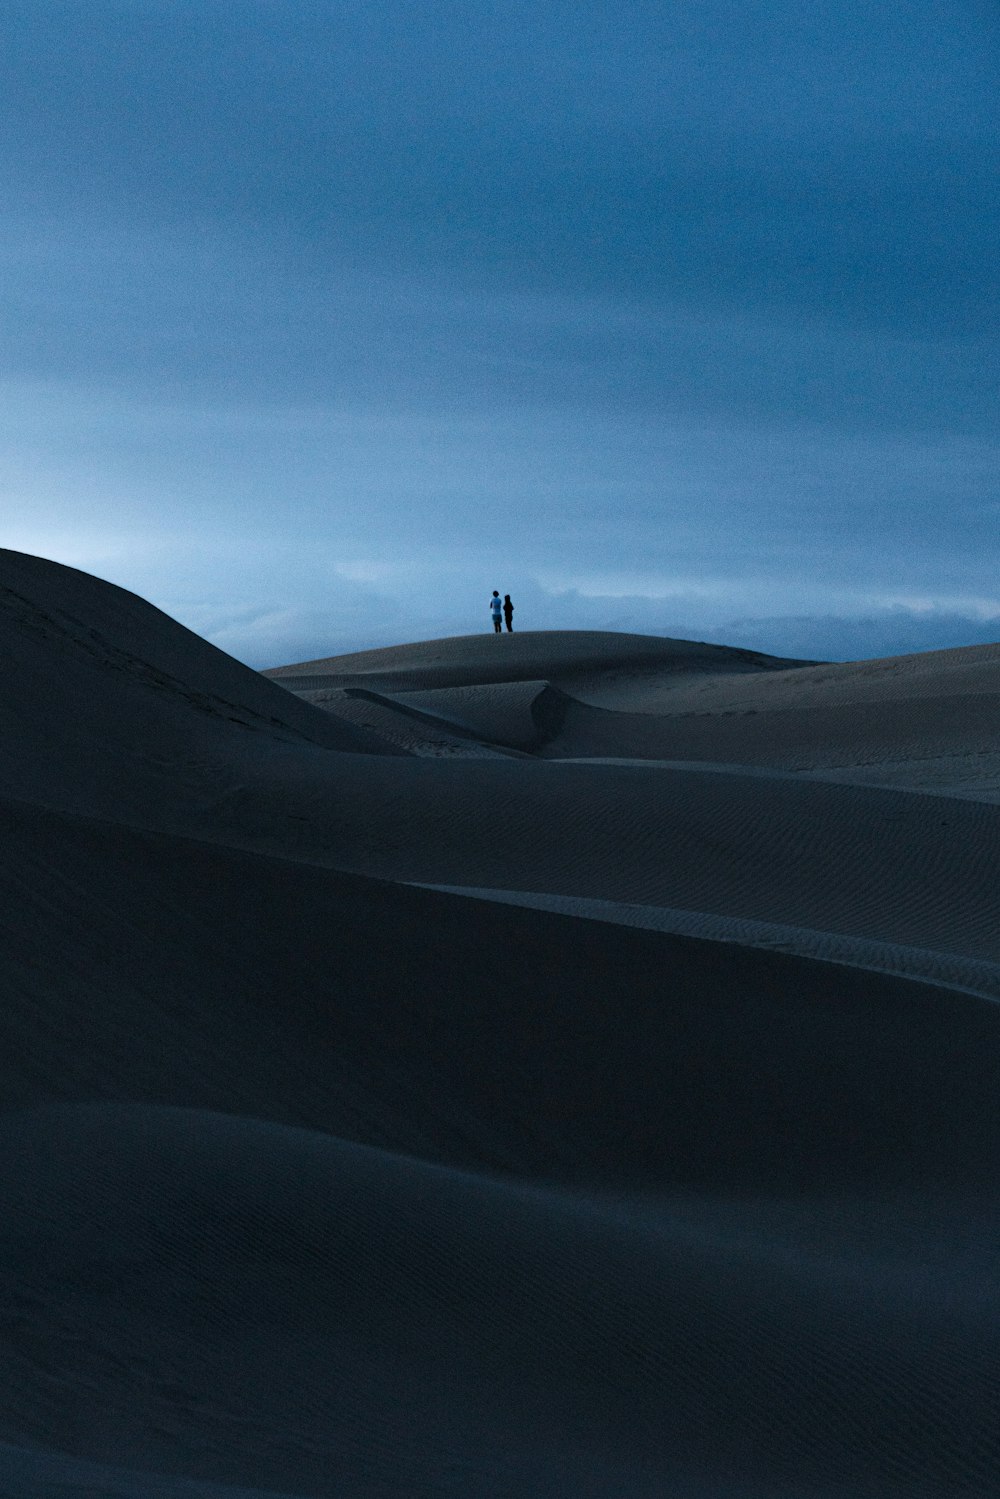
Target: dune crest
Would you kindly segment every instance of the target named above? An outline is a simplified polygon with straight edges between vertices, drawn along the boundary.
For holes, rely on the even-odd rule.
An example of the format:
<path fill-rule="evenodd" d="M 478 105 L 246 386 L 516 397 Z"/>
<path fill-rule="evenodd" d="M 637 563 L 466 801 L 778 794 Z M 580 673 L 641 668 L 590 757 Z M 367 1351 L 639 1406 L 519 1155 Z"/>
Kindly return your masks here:
<path fill-rule="evenodd" d="M 527 750 L 557 759 L 583 758 L 737 764 L 859 784 L 902 788 L 981 801 L 1000 802 L 1000 752 L 994 727 L 1000 710 L 1000 645 L 968 647 L 872 661 L 820 663 L 794 661 L 694 642 L 592 632 L 526 632 L 512 637 L 471 636 L 384 649 L 279 668 L 265 674 L 303 698 L 349 720 L 359 718 L 346 707 L 351 693 L 375 693 L 384 704 L 378 727 L 413 753 L 434 753 L 429 732 L 422 736 L 391 718 L 393 703 L 401 718 L 408 707 L 440 717 L 442 733 L 457 723 L 500 750 Z"/>
<path fill-rule="evenodd" d="M 547 1494 L 602 1499 L 948 1499 L 999 1492 L 1000 934 L 994 889 L 1000 856 L 1000 760 L 993 761 L 1000 646 L 863 663 L 806 664 L 689 642 L 568 631 L 466 636 L 252 673 L 134 596 L 69 568 L 0 552 L 0 599 L 8 711 L 0 752 L 2 987 L 0 1025 L 0 1490 L 33 1499 L 93 1492 L 123 1499 L 405 1499 Z"/>

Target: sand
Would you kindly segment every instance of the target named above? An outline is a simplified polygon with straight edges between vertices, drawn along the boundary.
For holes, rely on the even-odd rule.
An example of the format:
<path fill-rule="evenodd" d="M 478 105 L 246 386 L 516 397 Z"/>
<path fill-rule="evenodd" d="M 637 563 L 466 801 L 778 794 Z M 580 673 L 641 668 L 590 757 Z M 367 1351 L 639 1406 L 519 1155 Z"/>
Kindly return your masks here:
<path fill-rule="evenodd" d="M 0 768 L 3 827 L 0 1032 L 0 1495 L 52 1499 L 563 1497 L 577 1499 L 954 1499 L 1000 1493 L 1000 1112 L 1000 925 L 995 875 L 1000 861 L 1000 646 L 839 665 L 793 663 L 691 642 L 585 632 L 490 633 L 251 672 L 133 595 L 50 561 L 0 552 L 0 638 L 6 690 Z"/>

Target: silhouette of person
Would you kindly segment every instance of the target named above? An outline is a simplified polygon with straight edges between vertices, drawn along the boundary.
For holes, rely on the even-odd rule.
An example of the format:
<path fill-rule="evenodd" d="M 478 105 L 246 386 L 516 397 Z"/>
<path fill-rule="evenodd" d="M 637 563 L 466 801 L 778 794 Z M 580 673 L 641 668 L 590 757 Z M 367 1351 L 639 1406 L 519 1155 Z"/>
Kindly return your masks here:
<path fill-rule="evenodd" d="M 495 633 L 502 633 L 502 625 L 501 616 L 503 606 L 498 591 L 494 590 L 490 602 L 490 608 L 493 622 L 493 626 Z"/>
<path fill-rule="evenodd" d="M 510 595 L 504 595 L 503 610 L 507 631 L 512 633 L 512 617 L 514 609 Z"/>

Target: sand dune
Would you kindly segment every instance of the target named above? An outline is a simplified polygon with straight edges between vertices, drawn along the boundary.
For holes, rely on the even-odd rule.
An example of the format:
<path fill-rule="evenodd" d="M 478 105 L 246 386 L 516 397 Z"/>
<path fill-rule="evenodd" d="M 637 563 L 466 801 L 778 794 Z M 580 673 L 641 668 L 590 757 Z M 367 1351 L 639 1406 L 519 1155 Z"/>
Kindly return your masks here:
<path fill-rule="evenodd" d="M 492 632 L 423 642 L 315 660 L 270 670 L 264 674 L 296 688 L 320 685 L 359 685 L 406 688 L 464 686 L 482 682 L 533 680 L 543 676 L 567 677 L 590 674 L 639 675 L 683 672 L 695 674 L 782 669 L 795 663 L 741 649 L 673 639 L 601 632 L 535 631 L 495 637 Z"/>
<path fill-rule="evenodd" d="M 53 563 L 0 554 L 8 708 L 1 758 L 3 990 L 0 1034 L 0 1493 L 40 1496 L 573 1496 L 691 1499 L 947 1499 L 1000 1492 L 1000 1213 L 1000 942 L 995 875 L 1000 847 L 987 706 L 1000 687 L 1000 647 L 836 666 L 797 665 L 695 643 L 569 633 L 470 636 L 253 674 L 133 596 Z"/>
<path fill-rule="evenodd" d="M 347 656 L 280 669 L 266 674 L 337 713 L 330 694 L 363 688 L 467 728 L 496 747 L 524 748 L 551 758 L 612 758 L 706 762 L 765 767 L 860 784 L 895 786 L 1000 803 L 1000 750 L 994 728 L 1000 711 L 1000 646 L 981 646 L 873 661 L 822 664 L 789 662 L 752 653 L 688 642 L 590 633 L 531 632 L 513 637 L 471 637 Z M 406 742 L 412 753 L 422 750 L 411 727 Z M 383 714 L 382 730 L 391 736 L 390 720 Z"/>

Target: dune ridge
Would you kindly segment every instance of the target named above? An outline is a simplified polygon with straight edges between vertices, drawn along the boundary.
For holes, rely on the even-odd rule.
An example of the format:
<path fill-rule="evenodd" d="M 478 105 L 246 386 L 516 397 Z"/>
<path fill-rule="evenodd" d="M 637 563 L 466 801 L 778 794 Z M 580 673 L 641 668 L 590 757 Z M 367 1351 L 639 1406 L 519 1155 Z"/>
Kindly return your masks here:
<path fill-rule="evenodd" d="M 833 932 L 677 908 L 526 891 L 428 884 L 423 887 L 474 898 L 541 909 L 634 927 L 790 953 L 905 978 L 923 980 L 986 999 L 1000 1001 L 1000 965 L 935 950 L 844 936 Z"/>
<path fill-rule="evenodd" d="M 1000 646 L 877 663 L 801 664 L 688 642 L 567 632 L 465 637 L 251 673 L 134 596 L 54 563 L 0 553 L 0 600 L 9 709 L 0 757 L 2 992 L 0 1035 L 0 1491 L 36 1499 L 81 1495 L 298 1499 L 540 1495 L 593 1499 L 951 1499 L 1000 1491 L 999 991 L 996 879 L 1000 822 L 988 742 L 988 706 L 1000 686 Z"/>

